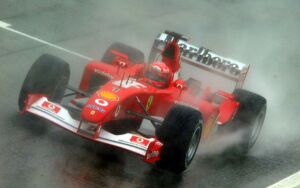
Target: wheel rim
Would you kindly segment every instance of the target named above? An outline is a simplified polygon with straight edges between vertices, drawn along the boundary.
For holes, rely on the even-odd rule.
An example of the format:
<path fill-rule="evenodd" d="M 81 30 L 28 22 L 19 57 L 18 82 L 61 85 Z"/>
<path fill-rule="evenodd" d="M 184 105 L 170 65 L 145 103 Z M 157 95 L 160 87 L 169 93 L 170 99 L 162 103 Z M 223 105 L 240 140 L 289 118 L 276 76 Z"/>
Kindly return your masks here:
<path fill-rule="evenodd" d="M 190 141 L 188 149 L 186 155 L 185 161 L 185 165 L 188 166 L 191 162 L 197 150 L 201 134 L 200 128 L 198 124 L 197 127 L 194 132 Z"/>
<path fill-rule="evenodd" d="M 250 136 L 250 141 L 248 147 L 251 148 L 253 146 L 257 139 L 260 133 L 264 119 L 265 115 L 265 114 L 263 110 L 255 120 L 253 124 L 253 126 Z"/>

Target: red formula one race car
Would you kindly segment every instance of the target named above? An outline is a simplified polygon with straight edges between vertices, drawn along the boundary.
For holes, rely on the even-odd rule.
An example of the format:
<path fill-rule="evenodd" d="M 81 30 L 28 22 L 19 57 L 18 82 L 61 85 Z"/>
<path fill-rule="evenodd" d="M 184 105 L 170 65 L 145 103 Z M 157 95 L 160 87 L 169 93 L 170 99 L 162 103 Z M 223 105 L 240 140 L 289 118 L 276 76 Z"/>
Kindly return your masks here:
<path fill-rule="evenodd" d="M 43 118 L 75 134 L 95 141 L 124 149 L 142 156 L 145 162 L 156 163 L 158 167 L 177 173 L 184 171 L 191 163 L 197 150 L 199 142 L 223 130 L 231 132 L 243 130 L 243 139 L 238 143 L 234 145 L 235 151 L 242 155 L 246 154 L 256 141 L 262 126 L 266 111 L 266 99 L 254 93 L 241 89 L 250 65 L 248 65 L 220 56 L 205 48 L 191 45 L 185 37 L 175 32 L 165 31 L 158 36 L 155 40 L 147 63 L 145 63 L 144 54 L 139 50 L 121 43 L 114 43 L 106 51 L 101 60 L 94 60 L 86 64 L 79 88 L 68 86 L 70 72 L 68 63 L 54 56 L 45 54 L 38 58 L 29 71 L 21 89 L 19 97 L 19 108 L 22 113 L 29 113 Z M 149 120 L 148 126 L 153 128 L 152 134 L 146 131 L 141 130 L 143 120 Z M 189 77 L 184 78 L 184 70 L 185 66 Z M 228 90 L 230 83 L 232 84 L 232 88 Z M 229 82 L 220 85 L 224 81 Z"/>

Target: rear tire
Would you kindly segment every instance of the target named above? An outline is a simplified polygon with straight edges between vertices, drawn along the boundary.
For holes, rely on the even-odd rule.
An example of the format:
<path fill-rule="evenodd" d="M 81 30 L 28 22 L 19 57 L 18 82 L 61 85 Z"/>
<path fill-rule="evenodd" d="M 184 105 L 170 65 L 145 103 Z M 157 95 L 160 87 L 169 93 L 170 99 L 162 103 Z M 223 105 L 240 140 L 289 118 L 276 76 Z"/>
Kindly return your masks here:
<path fill-rule="evenodd" d="M 64 95 L 65 90 L 67 87 L 69 81 L 70 73 L 69 64 L 66 62 L 54 56 L 47 54 L 41 56 L 34 62 L 26 76 L 19 94 L 19 98 L 18 102 L 20 111 L 24 110 L 25 101 L 28 94 L 44 94 L 48 96 L 49 100 L 60 103 Z"/>
<path fill-rule="evenodd" d="M 158 167 L 168 170 L 175 173 L 180 173 L 188 167 L 192 161 L 195 155 L 200 141 L 202 129 L 202 118 L 200 112 L 192 108 L 180 105 L 176 105 L 169 111 L 164 120 L 161 126 L 156 130 L 156 134 L 158 138 L 163 144 L 160 157 L 160 160 L 156 163 Z"/>
<path fill-rule="evenodd" d="M 122 43 L 118 42 L 117 42 L 115 43 L 114 43 L 107 49 L 102 58 L 101 61 L 106 63 L 111 64 L 113 61 L 115 57 L 115 56 L 112 52 L 111 54 L 111 50 L 115 50 L 122 53 L 127 55 L 130 61 L 134 64 L 139 64 L 144 63 L 144 53 L 137 49 Z"/>
<path fill-rule="evenodd" d="M 267 103 L 265 98 L 259 95 L 246 90 L 240 89 L 234 90 L 234 94 L 235 98 L 240 104 L 238 110 L 233 120 L 229 124 L 224 127 L 227 132 L 232 133 L 236 133 L 241 134 L 241 140 L 232 147 L 231 147 L 225 151 L 230 155 L 236 157 L 244 157 L 254 145 L 260 133 L 265 118 L 266 112 L 266 103 Z"/>

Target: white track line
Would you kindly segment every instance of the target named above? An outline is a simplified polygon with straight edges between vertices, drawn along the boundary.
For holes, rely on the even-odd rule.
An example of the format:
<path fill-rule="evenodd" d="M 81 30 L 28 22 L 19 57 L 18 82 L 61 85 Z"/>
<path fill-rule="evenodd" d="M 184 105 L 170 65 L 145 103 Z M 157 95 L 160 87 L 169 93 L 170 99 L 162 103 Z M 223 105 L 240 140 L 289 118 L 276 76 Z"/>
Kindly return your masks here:
<path fill-rule="evenodd" d="M 52 47 L 66 52 L 79 57 L 85 59 L 89 61 L 93 59 L 93 58 L 85 56 L 76 52 L 66 49 L 62 47 L 48 42 L 38 38 L 25 33 L 19 31 L 11 28 L 11 24 L 4 22 L 0 20 L 0 28 L 1 28 L 14 33 L 25 37 L 36 41 Z"/>
<path fill-rule="evenodd" d="M 293 188 L 300 187 L 300 171 L 299 171 L 295 173 L 288 177 L 287 177 L 276 183 L 267 187 L 268 188 Z"/>

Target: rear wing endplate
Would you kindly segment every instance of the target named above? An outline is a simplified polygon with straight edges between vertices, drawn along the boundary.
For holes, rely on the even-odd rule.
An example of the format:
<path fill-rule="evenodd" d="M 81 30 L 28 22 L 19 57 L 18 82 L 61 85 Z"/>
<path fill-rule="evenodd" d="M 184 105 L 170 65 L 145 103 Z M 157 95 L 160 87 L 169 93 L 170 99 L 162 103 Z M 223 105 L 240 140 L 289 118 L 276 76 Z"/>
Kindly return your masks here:
<path fill-rule="evenodd" d="M 242 87 L 249 69 L 250 65 L 242 63 L 238 61 L 218 55 L 212 51 L 204 47 L 198 47 L 193 45 L 188 42 L 187 38 L 179 34 L 172 32 L 166 31 L 158 35 L 158 36 L 155 40 L 152 48 L 150 53 L 149 60 L 150 63 L 154 61 L 161 52 L 166 44 L 176 39 L 180 49 L 181 63 L 186 63 L 217 75 L 235 82 L 236 84 L 236 88 L 240 88 Z"/>

